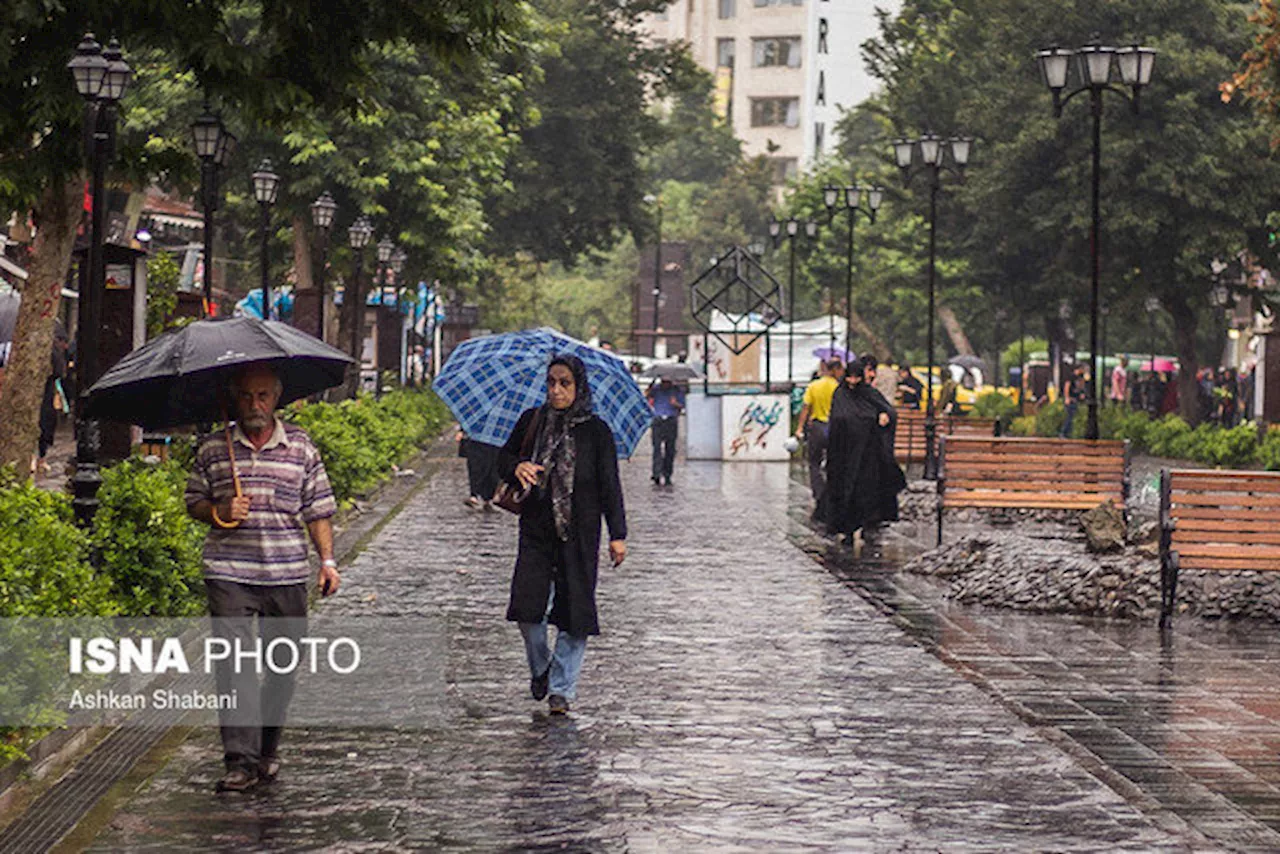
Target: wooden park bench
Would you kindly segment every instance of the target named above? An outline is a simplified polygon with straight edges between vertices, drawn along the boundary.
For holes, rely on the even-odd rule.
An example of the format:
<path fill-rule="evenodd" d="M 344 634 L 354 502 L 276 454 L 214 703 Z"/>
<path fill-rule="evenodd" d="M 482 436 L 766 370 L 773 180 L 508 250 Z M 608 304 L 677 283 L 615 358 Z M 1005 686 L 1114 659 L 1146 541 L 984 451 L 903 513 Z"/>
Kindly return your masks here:
<path fill-rule="evenodd" d="M 1128 495 L 1129 473 L 1128 442 L 1040 438 L 985 438 L 955 435 L 942 439 L 937 489 L 937 543 L 942 544 L 944 509 L 960 507 L 989 508 L 1088 510 L 1111 499 L 1123 509 Z"/>
<path fill-rule="evenodd" d="M 1180 569 L 1220 571 L 1252 570 L 1263 571 L 1280 571 L 1280 474 L 1253 471 L 1185 470 L 1166 470 L 1161 471 L 1160 496 L 1161 627 L 1167 626 L 1175 608 L 1178 576 Z"/>
<path fill-rule="evenodd" d="M 925 414 L 923 410 L 898 409 L 898 423 L 895 435 L 895 457 L 901 465 L 924 462 L 926 453 Z M 997 435 L 997 419 L 938 414 L 936 418 L 936 434 L 939 439 L 944 436 L 971 436 L 988 437 Z"/>

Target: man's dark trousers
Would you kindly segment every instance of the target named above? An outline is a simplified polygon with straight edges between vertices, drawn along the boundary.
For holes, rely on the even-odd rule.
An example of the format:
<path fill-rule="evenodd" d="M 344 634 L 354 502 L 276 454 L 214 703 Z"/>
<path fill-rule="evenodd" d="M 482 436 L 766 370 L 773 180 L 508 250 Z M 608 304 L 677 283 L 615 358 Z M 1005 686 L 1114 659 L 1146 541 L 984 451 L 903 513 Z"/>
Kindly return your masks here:
<path fill-rule="evenodd" d="M 820 501 L 826 489 L 825 465 L 829 442 L 829 424 L 824 421 L 810 420 L 806 426 L 807 450 L 809 465 L 809 477 L 811 490 L 815 502 Z"/>
<path fill-rule="evenodd" d="M 678 432 L 678 416 L 664 418 L 654 418 L 652 424 L 653 458 L 653 479 L 665 478 L 670 479 L 672 475 L 676 453 L 676 444 Z"/>
<path fill-rule="evenodd" d="M 287 709 L 294 693 L 295 677 L 293 673 L 277 674 L 265 665 L 265 649 L 276 637 L 288 637 L 296 643 L 306 632 L 307 590 L 306 582 L 284 585 L 257 585 L 207 579 L 206 587 L 214 636 L 232 643 L 232 654 L 227 660 L 214 662 L 218 694 L 236 692 L 237 709 L 219 711 L 224 758 L 229 768 L 239 766 L 255 774 L 261 759 L 276 757 Z M 238 639 L 243 650 L 253 649 L 259 625 L 264 662 L 261 677 L 248 660 L 242 660 L 240 668 L 233 667 L 235 643 Z M 290 661 L 286 652 L 277 652 L 275 660 L 281 667 Z"/>

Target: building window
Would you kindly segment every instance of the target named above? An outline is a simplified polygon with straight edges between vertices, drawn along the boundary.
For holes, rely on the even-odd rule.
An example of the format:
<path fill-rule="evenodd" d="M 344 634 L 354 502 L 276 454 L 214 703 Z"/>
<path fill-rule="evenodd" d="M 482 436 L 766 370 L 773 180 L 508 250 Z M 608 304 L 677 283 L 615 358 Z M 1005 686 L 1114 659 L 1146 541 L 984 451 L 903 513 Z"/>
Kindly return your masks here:
<path fill-rule="evenodd" d="M 799 98 L 759 98 L 751 99 L 751 127 L 783 126 L 793 128 L 799 126 L 799 119 L 800 103 Z"/>
<path fill-rule="evenodd" d="M 753 39 L 753 67 L 780 67 L 799 68 L 801 64 L 801 39 L 797 37 L 787 37 L 783 38 L 759 38 Z"/>
<path fill-rule="evenodd" d="M 798 162 L 797 158 L 791 157 L 770 157 L 768 161 L 773 171 L 773 184 L 783 184 L 795 177 L 798 171 Z"/>
<path fill-rule="evenodd" d="M 733 19 L 736 15 L 736 0 L 719 0 L 718 7 L 718 15 L 719 19 Z"/>
<path fill-rule="evenodd" d="M 774 6 L 802 6 L 805 0 L 753 0 L 754 6 L 758 8 Z"/>
<path fill-rule="evenodd" d="M 736 43 L 734 39 L 717 39 L 717 68 L 734 68 L 735 46 Z"/>

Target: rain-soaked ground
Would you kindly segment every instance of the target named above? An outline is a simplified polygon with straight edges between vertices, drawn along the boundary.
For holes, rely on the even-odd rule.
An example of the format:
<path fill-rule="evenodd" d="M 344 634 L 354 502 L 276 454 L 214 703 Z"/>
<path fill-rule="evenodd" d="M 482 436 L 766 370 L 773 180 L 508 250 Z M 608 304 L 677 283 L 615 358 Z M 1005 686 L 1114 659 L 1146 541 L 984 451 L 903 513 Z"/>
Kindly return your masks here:
<path fill-rule="evenodd" d="M 926 579 L 896 579 L 891 559 L 913 547 L 910 525 L 888 539 L 879 557 L 857 562 L 804 528 L 806 492 L 781 465 L 681 463 L 672 489 L 651 487 L 644 458 L 623 465 L 631 525 L 631 556 L 621 570 L 601 569 L 602 636 L 592 639 L 573 716 L 555 720 L 530 698 L 518 634 L 502 619 L 515 543 L 514 520 L 502 513 L 478 514 L 463 508 L 463 463 L 452 460 L 346 572 L 346 587 L 323 613 L 412 615 L 441 624 L 448 640 L 444 723 L 432 729 L 306 729 L 287 732 L 281 781 L 252 795 L 213 795 L 220 769 L 216 731 L 198 729 L 116 813 L 92 847 L 97 851 L 226 849 L 675 851 L 680 850 L 1206 850 L 1280 847 L 1279 761 L 1280 655 L 1271 627 L 1193 627 L 1187 619 L 1164 646 L 1153 626 L 988 612 L 949 606 Z"/>

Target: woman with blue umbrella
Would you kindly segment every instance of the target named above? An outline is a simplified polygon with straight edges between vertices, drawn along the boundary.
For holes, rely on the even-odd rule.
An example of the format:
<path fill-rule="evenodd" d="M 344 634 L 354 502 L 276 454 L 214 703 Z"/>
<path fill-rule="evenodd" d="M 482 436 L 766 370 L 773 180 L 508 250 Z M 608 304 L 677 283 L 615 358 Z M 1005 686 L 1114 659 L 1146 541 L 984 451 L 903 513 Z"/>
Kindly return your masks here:
<path fill-rule="evenodd" d="M 523 412 L 500 455 L 499 472 L 505 482 L 528 493 L 520 505 L 519 545 L 506 619 L 517 622 L 524 640 L 531 677 L 531 694 L 536 701 L 548 697 L 550 714 L 566 714 L 574 697 L 588 637 L 600 633 L 595 599 L 602 517 L 609 530 L 609 556 L 616 567 L 626 558 L 626 521 L 614 435 L 608 424 L 594 412 L 586 364 L 574 355 L 556 355 L 545 370 L 546 402 Z M 558 628 L 554 649 L 548 644 L 548 624 Z"/>

